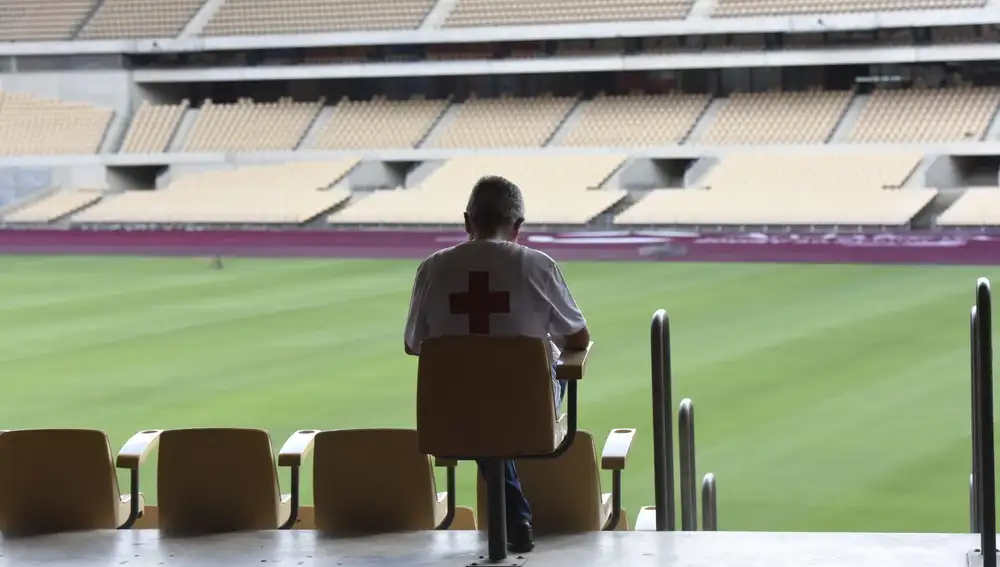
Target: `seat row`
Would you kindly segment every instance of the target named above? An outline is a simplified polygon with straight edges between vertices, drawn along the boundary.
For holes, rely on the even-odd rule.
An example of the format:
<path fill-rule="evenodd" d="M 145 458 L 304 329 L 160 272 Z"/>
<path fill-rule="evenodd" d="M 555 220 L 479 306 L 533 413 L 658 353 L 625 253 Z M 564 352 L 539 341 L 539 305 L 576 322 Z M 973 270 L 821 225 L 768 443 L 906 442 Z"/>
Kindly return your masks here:
<path fill-rule="evenodd" d="M 316 529 L 335 536 L 439 529 L 474 529 L 485 524 L 485 484 L 479 479 L 478 519 L 471 508 L 456 506 L 455 479 L 457 460 L 433 459 L 419 451 L 417 430 L 404 429 L 304 430 L 293 433 L 281 447 L 275 459 L 268 431 L 233 427 L 141 431 L 126 442 L 113 461 L 108 437 L 104 431 L 87 429 L 45 429 L 11 430 L 0 433 L 0 529 L 6 536 L 104 529 L 157 528 L 166 533 L 186 535 L 248 530 L 285 529 Z M 522 483 L 535 511 L 536 532 L 576 532 L 606 529 L 628 529 L 624 514 L 611 508 L 621 497 L 602 493 L 593 436 L 580 430 L 570 450 L 556 460 L 518 462 Z M 635 430 L 616 430 L 611 432 L 601 457 L 604 469 L 622 471 Z M 140 489 L 140 465 L 153 453 L 157 453 L 157 505 L 147 505 Z M 309 456 L 313 462 L 313 506 L 302 506 L 300 471 Z M 437 492 L 433 466 L 446 469 L 448 491 Z M 124 495 L 119 490 L 115 468 L 129 471 L 130 487 Z M 280 492 L 278 467 L 291 470 L 290 492 Z M 607 525 L 612 518 L 622 518 L 614 525 Z"/>

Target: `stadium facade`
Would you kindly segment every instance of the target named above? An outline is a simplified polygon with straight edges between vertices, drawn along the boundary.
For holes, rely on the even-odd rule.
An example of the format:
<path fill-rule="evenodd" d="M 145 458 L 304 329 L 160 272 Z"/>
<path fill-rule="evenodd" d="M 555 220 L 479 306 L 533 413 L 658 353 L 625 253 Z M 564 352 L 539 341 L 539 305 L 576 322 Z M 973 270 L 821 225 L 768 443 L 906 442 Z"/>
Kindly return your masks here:
<path fill-rule="evenodd" d="M 483 172 L 507 174 L 528 192 L 529 220 L 535 227 L 680 227 L 764 229 L 985 230 L 1000 223 L 999 86 L 995 71 L 1000 55 L 1000 9 L 981 0 L 711 0 L 528 2 L 398 0 L 388 3 L 227 0 L 69 0 L 46 9 L 13 11 L 0 25 L 0 222 L 7 226 L 108 227 L 127 225 L 183 226 L 438 227 L 454 224 L 471 181 Z"/>

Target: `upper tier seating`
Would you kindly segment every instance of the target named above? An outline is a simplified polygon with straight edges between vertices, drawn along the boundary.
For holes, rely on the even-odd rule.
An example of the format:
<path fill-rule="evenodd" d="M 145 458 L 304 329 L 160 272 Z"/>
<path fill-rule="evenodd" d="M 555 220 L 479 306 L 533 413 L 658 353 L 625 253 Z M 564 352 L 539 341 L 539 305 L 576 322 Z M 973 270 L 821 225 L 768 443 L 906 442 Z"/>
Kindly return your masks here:
<path fill-rule="evenodd" d="M 111 109 L 96 108 L 87 103 L 75 102 L 71 103 L 42 99 L 23 93 L 6 93 L 0 90 L 0 155 L 88 154 L 97 153 L 114 113 Z"/>
<path fill-rule="evenodd" d="M 750 93 L 735 93 L 729 96 L 709 127 L 698 143 L 714 145 L 768 144 L 822 144 L 830 137 L 851 100 L 851 91 L 820 91 Z"/>
<path fill-rule="evenodd" d="M 459 224 L 472 186 L 485 173 L 501 175 L 518 184 L 525 196 L 526 222 L 533 224 L 584 224 L 626 197 L 626 191 L 597 188 L 625 161 L 622 156 L 601 155 L 597 156 L 533 156 L 529 157 L 485 156 L 464 157 L 452 159 L 435 171 L 416 188 L 378 191 L 332 214 L 329 221 L 335 224 Z"/>
<path fill-rule="evenodd" d="M 751 153 L 727 156 L 708 173 L 698 189 L 664 189 L 652 191 L 640 201 L 616 217 L 614 223 L 622 225 L 858 225 L 904 226 L 935 197 L 934 189 L 899 189 L 920 162 L 921 155 L 901 154 L 853 154 L 849 153 L 781 154 Z"/>
<path fill-rule="evenodd" d="M 46 223 L 54 221 L 98 202 L 102 196 L 102 190 L 86 189 L 72 189 L 57 191 L 3 216 L 0 220 L 5 223 Z"/>
<path fill-rule="evenodd" d="M 281 98 L 277 103 L 256 103 L 248 98 L 241 98 L 234 104 L 218 104 L 206 99 L 184 143 L 183 152 L 255 151 L 293 150 L 299 143 L 323 106 L 323 100 L 316 102 L 295 102 L 289 98 Z"/>
<path fill-rule="evenodd" d="M 1000 188 L 994 187 L 978 187 L 968 189 L 946 210 L 938 217 L 936 222 L 939 226 L 962 227 L 1000 226 Z"/>
<path fill-rule="evenodd" d="M 654 147 L 680 144 L 691 130 L 712 99 L 707 95 L 689 95 L 685 94 L 653 95 L 608 96 L 601 94 L 591 101 L 583 103 L 576 122 L 558 145 L 580 147 Z"/>
<path fill-rule="evenodd" d="M 839 13 L 885 11 L 946 9 L 980 7 L 986 5 L 986 0 L 875 0 L 871 1 L 861 0 L 718 0 L 712 15 L 714 17 L 752 17 L 774 15 L 815 14 L 825 13 L 832 14 Z"/>
<path fill-rule="evenodd" d="M 862 143 L 867 142 L 968 142 L 981 140 L 987 129 L 1000 103 L 1000 89 L 992 87 L 959 87 L 942 89 L 877 89 L 865 105 L 850 135 L 850 141 Z"/>
<path fill-rule="evenodd" d="M 353 159 L 320 163 L 291 163 L 279 165 L 247 166 L 231 170 L 215 170 L 182 176 L 164 188 L 151 191 L 131 191 L 107 196 L 99 203 L 72 217 L 72 221 L 78 223 L 247 224 L 300 224 L 346 201 L 351 195 L 346 189 L 327 189 L 342 179 L 358 161 Z"/>
<path fill-rule="evenodd" d="M 202 32 L 206 36 L 296 34 L 359 31 L 416 29 L 434 5 L 437 0 L 395 0 L 380 2 L 361 0 L 285 0 L 278 2 L 271 0 L 227 0 L 210 20 Z"/>
<path fill-rule="evenodd" d="M 77 27 L 89 13 L 98 0 L 0 0 L 0 41 L 52 41 L 72 39 Z"/>
<path fill-rule="evenodd" d="M 413 148 L 423 139 L 448 106 L 449 100 L 426 100 L 416 97 L 406 101 L 391 101 L 383 97 L 376 97 L 369 101 L 351 101 L 345 97 L 333 108 L 329 120 L 316 137 L 313 147 L 317 149 L 368 149 Z"/>
<path fill-rule="evenodd" d="M 547 95 L 535 98 L 517 98 L 506 96 L 494 99 L 480 99 L 471 97 L 452 111 L 453 115 L 440 132 L 432 136 L 423 146 L 437 148 L 494 148 L 541 147 L 548 141 L 576 103 L 576 99 L 572 97 L 553 97 Z"/>
<path fill-rule="evenodd" d="M 166 38 L 173 38 L 180 34 L 187 23 L 198 11 L 206 0 L 103 0 L 99 8 L 78 35 L 77 39 L 97 40 L 106 39 Z"/>
<path fill-rule="evenodd" d="M 189 101 L 185 99 L 180 104 L 172 105 L 154 105 L 144 100 L 133 118 L 120 150 L 123 153 L 157 153 L 167 151 L 169 144 L 175 133 L 185 112 L 190 105 Z"/>
<path fill-rule="evenodd" d="M 556 24 L 638 20 L 668 20 L 685 18 L 693 5 L 693 0 L 509 0 L 500 2 L 493 0 L 459 0 L 444 23 L 444 27 Z"/>

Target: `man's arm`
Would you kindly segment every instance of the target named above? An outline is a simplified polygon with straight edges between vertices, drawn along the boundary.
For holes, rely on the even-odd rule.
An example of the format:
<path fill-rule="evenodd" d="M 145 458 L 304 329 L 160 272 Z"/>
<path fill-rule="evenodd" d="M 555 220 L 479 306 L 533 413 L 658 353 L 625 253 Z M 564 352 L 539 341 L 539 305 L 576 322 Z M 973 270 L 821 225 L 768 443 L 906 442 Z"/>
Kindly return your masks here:
<path fill-rule="evenodd" d="M 404 350 L 407 355 L 419 355 L 420 344 L 427 334 L 427 326 L 424 299 L 426 293 L 427 275 L 426 260 L 418 267 L 412 291 L 408 316 L 404 334 Z"/>
<path fill-rule="evenodd" d="M 570 290 L 557 264 L 553 262 L 548 270 L 547 281 L 543 291 L 551 307 L 550 331 L 559 350 L 580 350 L 586 348 L 590 341 L 590 334 L 587 323 Z"/>

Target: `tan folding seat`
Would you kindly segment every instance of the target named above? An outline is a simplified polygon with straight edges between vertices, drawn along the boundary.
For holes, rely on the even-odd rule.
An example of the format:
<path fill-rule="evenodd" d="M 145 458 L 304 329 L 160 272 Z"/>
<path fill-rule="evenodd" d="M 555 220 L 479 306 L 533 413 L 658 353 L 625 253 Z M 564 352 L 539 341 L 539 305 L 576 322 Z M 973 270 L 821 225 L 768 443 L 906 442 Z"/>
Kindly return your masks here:
<path fill-rule="evenodd" d="M 423 530 L 448 529 L 456 517 L 454 485 L 456 461 L 439 460 L 438 465 L 447 468 L 448 492 L 437 492 L 431 458 L 418 450 L 417 431 L 405 429 L 355 429 L 316 432 L 312 450 L 314 454 L 314 492 L 313 521 L 316 529 L 331 535 L 354 535 Z M 466 527 L 472 509 L 465 509 L 462 513 Z M 295 457 L 280 455 L 279 464 L 284 458 L 290 465 Z"/>
<path fill-rule="evenodd" d="M 143 513 L 144 499 L 139 490 L 139 467 L 155 444 L 160 432 L 155 430 L 139 432 L 123 446 L 115 463 L 106 432 L 97 430 L 81 429 L 35 429 L 3 432 L 0 436 L 0 530 L 6 535 L 29 535 L 72 531 L 129 528 Z M 120 495 L 115 466 L 130 471 L 131 486 L 129 495 Z"/>
<path fill-rule="evenodd" d="M 450 459 L 464 460 L 485 459 L 488 470 L 487 489 L 492 492 L 487 500 L 503 499 L 503 461 L 507 459 L 554 458 L 570 450 L 577 434 L 577 383 L 584 375 L 590 350 L 565 352 L 555 366 L 557 377 L 567 380 L 567 414 L 557 418 L 552 381 L 552 369 L 547 342 L 537 339 L 521 337 L 468 336 L 428 339 L 421 344 L 418 367 L 417 424 L 419 450 L 424 453 Z M 506 557 L 506 542 L 503 537 L 505 519 L 500 513 L 501 508 L 492 509 L 487 505 L 487 511 L 496 516 L 497 525 L 489 526 L 489 559 L 496 561 Z"/>
<path fill-rule="evenodd" d="M 280 494 L 275 460 L 268 432 L 260 429 L 226 428 L 194 428 L 163 431 L 161 435 L 158 463 L 158 498 L 159 528 L 167 533 L 188 535 L 249 530 L 289 529 L 298 517 L 299 503 L 296 496 Z M 291 436 L 280 451 L 291 468 L 293 486 L 297 484 L 301 458 L 307 451 L 315 431 L 300 431 Z"/>
<path fill-rule="evenodd" d="M 616 429 L 611 432 L 606 442 L 599 469 L 593 435 L 589 431 L 579 430 L 570 448 L 557 458 L 545 460 L 515 460 L 523 491 L 532 508 L 533 527 L 536 534 L 561 533 L 628 529 L 627 512 L 621 508 L 621 475 L 634 434 L 635 429 Z M 487 529 L 486 502 L 486 489 L 482 475 L 478 474 L 477 500 L 478 522 L 480 529 Z M 615 478 L 613 492 L 605 493 L 601 491 L 600 469 L 612 471 Z"/>

